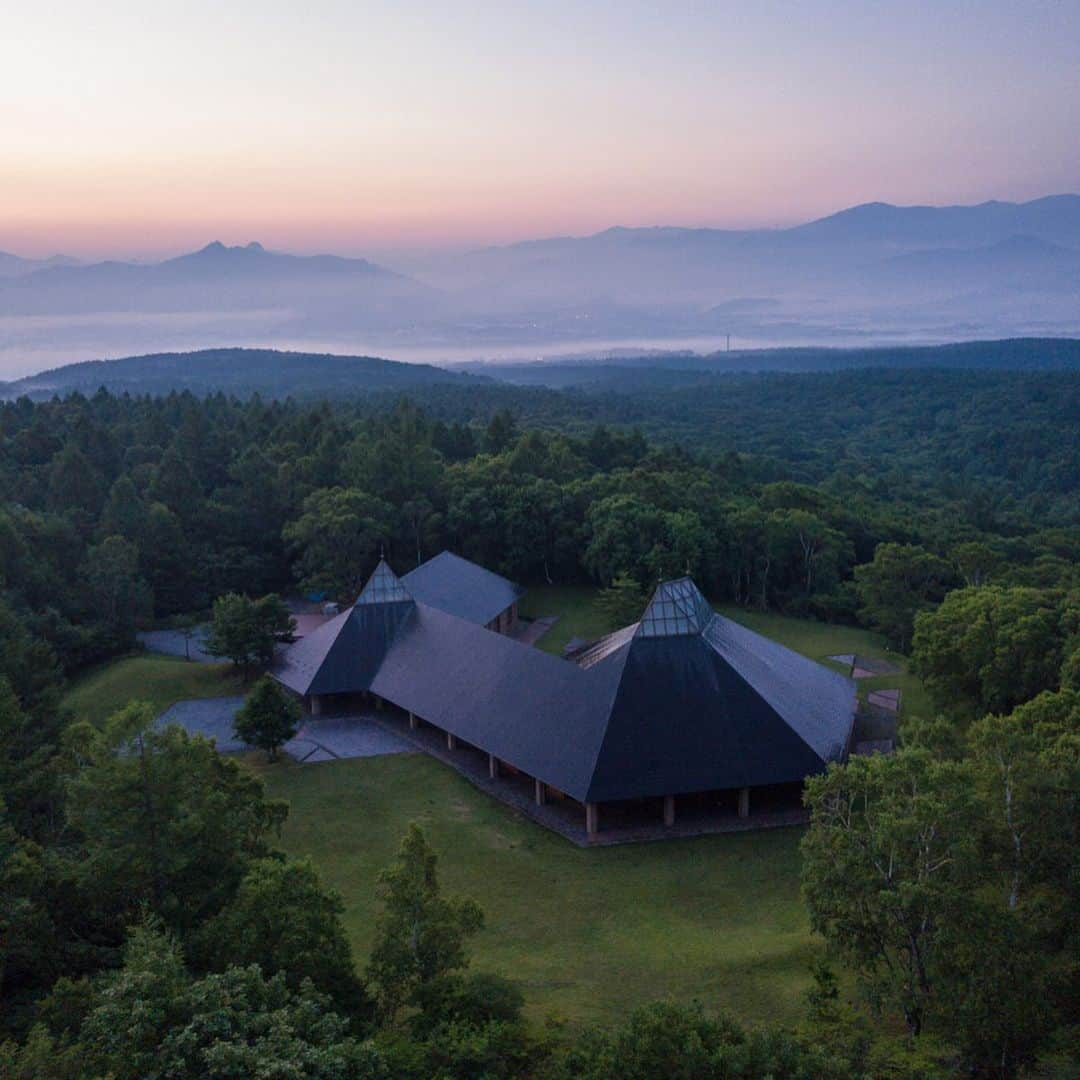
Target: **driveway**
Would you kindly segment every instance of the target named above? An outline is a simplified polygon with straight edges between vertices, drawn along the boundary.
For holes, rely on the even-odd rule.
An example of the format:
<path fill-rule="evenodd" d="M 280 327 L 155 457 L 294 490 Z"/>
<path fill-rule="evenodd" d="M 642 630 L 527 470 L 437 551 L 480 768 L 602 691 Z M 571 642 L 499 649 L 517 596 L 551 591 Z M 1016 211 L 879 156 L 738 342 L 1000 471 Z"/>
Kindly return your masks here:
<path fill-rule="evenodd" d="M 156 725 L 159 729 L 171 724 L 177 724 L 190 734 L 198 734 L 214 739 L 218 750 L 222 752 L 236 752 L 246 749 L 245 744 L 233 735 L 233 718 L 245 699 L 241 696 L 182 700 L 174 704 L 157 718 Z"/>
<path fill-rule="evenodd" d="M 417 751 L 413 745 L 381 727 L 367 716 L 304 716 L 297 734 L 282 747 L 291 757 L 301 762 L 315 762 Z M 181 700 L 161 714 L 155 723 L 159 729 L 169 724 L 177 724 L 190 734 L 198 734 L 214 739 L 218 750 L 224 753 L 244 751 L 248 747 L 233 735 L 233 718 L 245 700 L 242 696 Z"/>

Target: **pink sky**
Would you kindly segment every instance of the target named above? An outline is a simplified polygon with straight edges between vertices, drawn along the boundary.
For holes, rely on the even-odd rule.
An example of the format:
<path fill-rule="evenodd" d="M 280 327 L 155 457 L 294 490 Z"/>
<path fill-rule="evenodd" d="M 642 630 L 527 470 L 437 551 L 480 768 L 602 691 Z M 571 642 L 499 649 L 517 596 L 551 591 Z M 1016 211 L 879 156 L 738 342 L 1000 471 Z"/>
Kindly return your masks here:
<path fill-rule="evenodd" d="M 791 224 L 866 200 L 939 203 L 1028 198 L 1080 188 L 1080 22 L 1064 3 L 863 4 L 842 0 L 802 4 L 612 4 L 394 5 L 335 2 L 214 4 L 198 0 L 161 15 L 146 4 L 116 3 L 23 5 L 6 15 L 0 52 L 0 249 L 31 255 L 158 255 L 196 248 L 211 239 L 360 254 L 399 247 L 481 244 L 624 225 L 676 224 L 738 227 Z"/>

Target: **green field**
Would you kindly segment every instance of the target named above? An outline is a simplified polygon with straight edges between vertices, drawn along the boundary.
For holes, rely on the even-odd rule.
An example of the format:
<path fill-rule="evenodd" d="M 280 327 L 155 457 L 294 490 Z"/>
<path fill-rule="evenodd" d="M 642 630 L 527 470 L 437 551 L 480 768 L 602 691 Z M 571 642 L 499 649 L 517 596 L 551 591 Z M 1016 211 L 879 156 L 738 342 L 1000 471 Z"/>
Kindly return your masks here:
<path fill-rule="evenodd" d="M 590 588 L 569 586 L 531 586 L 519 604 L 520 614 L 528 618 L 557 615 L 557 622 L 537 643 L 538 647 L 561 656 L 563 648 L 573 636 L 592 640 L 612 630 L 605 617 L 595 608 L 594 601 L 598 590 Z"/>
<path fill-rule="evenodd" d="M 409 822 L 418 821 L 439 853 L 443 883 L 449 892 L 474 897 L 485 910 L 488 924 L 474 944 L 474 966 L 520 980 L 532 1016 L 558 1015 L 574 1022 L 619 1019 L 631 1006 L 668 995 L 730 1010 L 747 1021 L 797 1020 L 815 948 L 798 890 L 798 829 L 582 850 L 479 792 L 451 770 L 425 755 L 410 754 L 316 765 L 257 766 L 271 794 L 288 799 L 292 810 L 282 838 L 287 850 L 313 857 L 324 878 L 345 897 L 347 928 L 359 959 L 368 954 L 376 896 L 375 873 L 391 859 Z"/>
<path fill-rule="evenodd" d="M 487 913 L 487 926 L 474 944 L 475 966 L 520 980 L 533 1018 L 553 1014 L 574 1023 L 618 1020 L 631 1006 L 668 995 L 728 1010 L 746 1021 L 797 1021 L 816 948 L 799 895 L 798 830 L 789 829 L 587 850 L 579 849 L 477 791 L 450 769 L 421 754 L 299 766 L 288 761 L 272 767 L 250 758 L 272 795 L 287 799 L 292 809 L 281 840 L 289 851 L 310 856 L 346 902 L 345 922 L 360 964 L 368 953 L 376 901 L 375 873 L 391 860 L 409 821 L 420 821 L 440 855 L 443 880 L 449 891 L 474 897 Z M 228 666 L 192 664 L 170 658 L 140 656 L 122 659 L 81 679 L 65 698 L 78 716 L 98 721 L 136 696 L 162 709 L 180 698 L 238 693 L 243 689 Z M 820 661 L 830 653 L 858 652 L 902 662 L 866 630 L 726 608 L 723 613 Z M 559 614 L 559 620 L 540 645 L 557 654 L 571 636 L 594 638 L 609 629 L 593 607 L 594 589 L 537 587 L 526 598 L 525 615 Z M 860 682 L 903 688 L 908 713 L 925 708 L 925 697 L 915 678 L 904 674 Z"/>
<path fill-rule="evenodd" d="M 245 691 L 231 664 L 208 664 L 189 662 L 185 659 L 146 654 L 123 658 L 93 670 L 73 683 L 63 698 L 63 704 L 71 709 L 77 718 L 99 723 L 132 700 L 148 701 L 159 713 L 180 699 L 236 695 Z"/>
<path fill-rule="evenodd" d="M 906 671 L 907 663 L 904 657 L 887 649 L 881 636 L 858 627 L 831 624 L 770 613 L 764 613 L 732 605 L 722 605 L 717 608 L 724 615 L 817 661 L 827 663 L 826 657 L 836 654 L 857 653 L 894 662 L 902 669 L 900 674 L 858 680 L 859 691 L 862 698 L 871 689 L 898 687 L 902 692 L 903 715 L 924 716 L 931 714 L 931 706 L 920 681 Z M 571 636 L 593 639 L 615 628 L 608 625 L 594 603 L 598 590 L 582 587 L 539 587 L 531 587 L 521 604 L 521 613 L 528 617 L 558 615 L 558 621 L 537 645 L 558 655 Z"/>

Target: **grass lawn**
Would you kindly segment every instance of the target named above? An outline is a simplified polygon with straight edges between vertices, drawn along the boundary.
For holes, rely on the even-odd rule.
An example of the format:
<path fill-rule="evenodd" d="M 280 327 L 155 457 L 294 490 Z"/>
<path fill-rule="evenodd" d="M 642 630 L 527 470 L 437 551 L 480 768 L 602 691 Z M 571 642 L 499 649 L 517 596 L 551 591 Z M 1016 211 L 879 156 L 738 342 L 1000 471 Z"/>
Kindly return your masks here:
<path fill-rule="evenodd" d="M 825 659 L 831 655 L 857 653 L 868 657 L 889 660 L 901 669 L 900 674 L 876 676 L 857 680 L 860 697 L 864 698 L 869 690 L 898 687 L 901 691 L 902 713 L 906 716 L 932 716 L 932 707 L 921 681 L 907 670 L 907 659 L 901 654 L 888 650 L 881 635 L 858 627 L 822 623 L 811 619 L 802 619 L 776 614 L 751 611 L 733 605 L 723 605 L 718 608 L 722 614 L 811 658 L 847 673 L 847 669 Z"/>
<path fill-rule="evenodd" d="M 180 699 L 237 695 L 245 690 L 231 664 L 206 664 L 190 662 L 180 658 L 146 654 L 123 658 L 90 671 L 72 684 L 63 699 L 63 704 L 71 708 L 78 719 L 85 719 L 97 724 L 132 700 L 149 701 L 159 713 Z"/>
<path fill-rule="evenodd" d="M 553 1014 L 574 1023 L 616 1021 L 632 1006 L 667 996 L 730 1011 L 746 1022 L 796 1022 L 802 1014 L 809 965 L 820 945 L 811 935 L 799 891 L 798 829 L 790 829 L 581 850 L 474 789 L 453 771 L 422 754 L 409 754 L 306 765 L 285 762 L 269 767 L 255 754 L 244 759 L 265 779 L 269 794 L 287 799 L 292 809 L 281 840 L 289 852 L 312 857 L 326 881 L 345 897 L 345 923 L 361 966 L 370 948 L 377 898 L 376 873 L 391 861 L 409 821 L 420 822 L 438 852 L 446 890 L 475 898 L 485 910 L 488 924 L 474 943 L 474 967 L 510 975 L 522 983 L 531 1017 Z M 133 698 L 149 700 L 159 711 L 180 698 L 234 694 L 243 689 L 230 667 L 152 656 L 124 658 L 81 679 L 65 698 L 78 716 L 98 721 Z M 819 661 L 831 653 L 857 652 L 903 663 L 866 630 L 725 608 L 723 613 Z M 530 590 L 522 613 L 560 617 L 540 646 L 557 654 L 571 636 L 594 638 L 610 629 L 593 606 L 594 589 L 550 587 Z M 907 713 L 927 707 L 915 677 L 903 674 L 860 681 L 860 686 L 901 686 Z"/>
<path fill-rule="evenodd" d="M 928 716 L 932 713 L 930 702 L 919 680 L 906 672 L 907 663 L 904 657 L 887 649 L 880 635 L 857 627 L 830 624 L 771 613 L 762 613 L 731 605 L 723 605 L 718 608 L 724 615 L 817 661 L 827 663 L 826 656 L 854 652 L 871 657 L 891 660 L 902 669 L 900 674 L 857 680 L 861 697 L 873 689 L 897 687 L 902 690 L 902 710 L 904 715 Z M 537 644 L 543 649 L 561 655 L 563 646 L 573 636 L 592 639 L 612 630 L 594 604 L 598 590 L 585 587 L 539 587 L 530 588 L 521 605 L 521 613 L 529 617 L 557 614 L 558 622 Z"/>
<path fill-rule="evenodd" d="M 810 962 L 818 947 L 810 934 L 798 884 L 798 829 L 581 850 L 477 791 L 447 767 L 421 754 L 409 754 L 311 765 L 254 763 L 270 794 L 288 799 L 292 809 L 282 837 L 287 850 L 312 857 L 326 881 L 344 895 L 347 928 L 360 964 L 370 949 L 378 869 L 390 862 L 409 821 L 420 823 L 440 856 L 440 873 L 447 892 L 474 897 L 486 911 L 487 925 L 474 943 L 474 968 L 502 973 L 521 981 L 531 1016 L 558 1015 L 572 1022 L 617 1020 L 635 1005 L 667 996 L 729 1010 L 749 1022 L 798 1020 Z"/>
<path fill-rule="evenodd" d="M 594 607 L 594 600 L 599 590 L 585 587 L 567 586 L 530 586 L 519 606 L 520 615 L 530 618 L 554 615 L 558 617 L 556 623 L 537 643 L 537 647 L 560 656 L 563 648 L 570 639 L 575 636 L 589 640 L 599 637 L 613 629 L 604 616 Z"/>

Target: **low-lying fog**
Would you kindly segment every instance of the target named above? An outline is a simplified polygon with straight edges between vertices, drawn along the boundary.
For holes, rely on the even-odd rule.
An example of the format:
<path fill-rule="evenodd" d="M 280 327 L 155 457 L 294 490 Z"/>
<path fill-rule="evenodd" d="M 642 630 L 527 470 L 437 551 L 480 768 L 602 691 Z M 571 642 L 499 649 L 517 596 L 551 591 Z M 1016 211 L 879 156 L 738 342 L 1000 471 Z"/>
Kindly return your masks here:
<path fill-rule="evenodd" d="M 198 252 L 159 263 L 43 264 L 6 255 L 0 262 L 0 381 L 71 362 L 153 352 L 240 345 L 388 356 L 403 361 L 526 360 L 552 355 L 638 348 L 725 349 L 781 345 L 858 345 L 938 342 L 976 338 L 1080 335 L 1080 196 L 1057 196 L 1024 204 L 990 203 L 974 207 L 902 208 L 870 203 L 794 229 L 738 232 L 684 229 L 613 229 L 590 237 L 552 239 L 391 264 L 331 256 L 301 257 L 268 251 L 256 244 L 231 249 L 215 243 Z"/>

